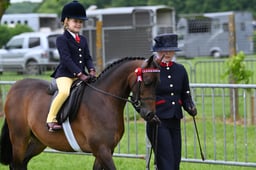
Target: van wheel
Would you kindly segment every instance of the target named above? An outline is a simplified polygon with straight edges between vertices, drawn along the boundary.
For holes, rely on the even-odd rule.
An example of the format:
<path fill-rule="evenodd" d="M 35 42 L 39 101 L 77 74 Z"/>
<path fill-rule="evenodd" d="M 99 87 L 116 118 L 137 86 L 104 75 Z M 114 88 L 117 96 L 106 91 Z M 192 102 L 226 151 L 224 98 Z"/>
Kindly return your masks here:
<path fill-rule="evenodd" d="M 32 60 L 30 61 L 28 61 L 26 65 L 26 74 L 32 75 L 36 75 L 41 74 L 40 67 L 38 66 L 36 61 Z"/>
<path fill-rule="evenodd" d="M 212 56 L 215 58 L 220 58 L 220 56 L 221 56 L 219 51 L 214 51 L 213 53 L 212 51 Z"/>

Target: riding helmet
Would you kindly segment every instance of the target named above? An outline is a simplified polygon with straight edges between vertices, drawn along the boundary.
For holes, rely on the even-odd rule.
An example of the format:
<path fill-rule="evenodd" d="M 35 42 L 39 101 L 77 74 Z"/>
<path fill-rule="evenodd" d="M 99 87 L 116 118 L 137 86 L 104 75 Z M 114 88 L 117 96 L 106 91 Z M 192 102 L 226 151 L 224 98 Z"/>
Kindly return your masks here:
<path fill-rule="evenodd" d="M 61 21 L 64 22 L 65 18 L 72 18 L 77 19 L 86 20 L 88 19 L 86 15 L 86 11 L 82 4 L 81 4 L 77 1 L 75 0 L 65 5 L 63 8 L 61 16 Z"/>
<path fill-rule="evenodd" d="M 155 43 L 152 49 L 153 52 L 164 51 L 180 51 L 180 49 L 178 47 L 178 38 L 177 34 L 161 34 L 157 36 L 154 39 Z"/>

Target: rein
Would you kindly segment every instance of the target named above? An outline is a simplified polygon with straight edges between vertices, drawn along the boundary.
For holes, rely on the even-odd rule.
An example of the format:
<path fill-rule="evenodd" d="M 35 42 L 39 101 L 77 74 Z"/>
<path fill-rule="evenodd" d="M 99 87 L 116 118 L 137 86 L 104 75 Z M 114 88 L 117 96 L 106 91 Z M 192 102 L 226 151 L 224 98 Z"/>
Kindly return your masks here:
<path fill-rule="evenodd" d="M 135 86 L 136 82 L 138 83 L 138 87 L 135 100 L 132 96 L 128 96 L 131 97 L 131 100 L 130 100 L 126 98 L 115 95 L 111 93 L 109 93 L 94 86 L 86 82 L 85 82 L 87 86 L 88 86 L 96 91 L 101 93 L 118 99 L 121 100 L 128 102 L 130 102 L 135 108 L 139 108 L 141 105 L 141 100 L 154 100 L 154 98 L 153 97 L 143 98 L 140 97 L 141 82 L 143 81 L 142 79 L 143 73 L 147 73 L 149 72 L 153 73 L 157 73 L 161 71 L 158 69 L 144 69 L 139 67 L 139 68 L 136 69 L 135 72 L 137 76 L 137 80 L 134 84 Z"/>
<path fill-rule="evenodd" d="M 86 82 L 85 82 L 87 86 L 88 86 L 96 91 L 109 96 L 116 98 L 120 100 L 121 100 L 132 103 L 133 105 L 133 101 L 119 96 L 115 95 L 111 93 L 109 93 L 105 91 L 95 87 L 96 86 L 93 86 L 90 84 Z"/>

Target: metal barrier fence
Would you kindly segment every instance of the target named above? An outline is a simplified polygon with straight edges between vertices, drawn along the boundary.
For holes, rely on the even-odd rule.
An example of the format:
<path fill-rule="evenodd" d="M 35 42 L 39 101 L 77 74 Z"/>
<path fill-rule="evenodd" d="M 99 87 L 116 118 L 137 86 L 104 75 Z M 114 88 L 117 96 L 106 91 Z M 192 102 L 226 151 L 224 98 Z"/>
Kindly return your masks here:
<path fill-rule="evenodd" d="M 205 161 L 201 160 L 199 149 L 193 122 L 191 117 L 186 113 L 184 111 L 184 117 L 182 121 L 182 161 L 187 162 L 213 164 L 217 164 L 243 166 L 256 167 L 256 151 L 255 153 L 256 137 L 256 85 L 230 84 L 191 84 L 191 89 L 198 111 L 198 115 L 196 116 L 196 120 L 203 151 L 205 156 Z M 129 158 L 139 158 L 148 161 L 151 145 L 146 141 L 145 128 L 145 122 L 141 120 L 139 116 L 130 105 L 127 105 L 125 109 L 125 133 L 121 141 L 115 150 L 114 156 Z M 238 115 L 232 114 L 230 107 L 234 97 L 238 98 Z M 5 95 L 13 82 L 8 82 L 0 81 L 0 86 L 3 94 Z M 233 90 L 237 90 L 238 94 L 237 96 L 229 96 Z M 55 152 L 57 151 L 47 149 L 46 152 Z M 88 154 L 86 153 L 74 153 L 77 154 Z M 4 95 L 2 99 L 6 99 Z"/>
<path fill-rule="evenodd" d="M 206 60 L 198 61 L 194 62 L 194 64 L 188 60 L 179 60 L 176 62 L 183 64 L 185 67 L 189 75 L 190 81 L 192 83 L 219 83 L 217 84 L 229 83 L 228 78 L 223 76 L 226 69 L 226 63 L 227 59 L 212 59 L 210 60 Z M 244 61 L 247 70 L 255 71 L 256 59 L 251 58 L 249 58 Z M 249 79 L 250 83 L 255 83 L 256 78 L 256 74 L 252 74 L 254 75 Z"/>
<path fill-rule="evenodd" d="M 201 161 L 199 150 L 197 144 L 196 135 L 191 127 L 191 118 L 185 115 L 183 127 L 183 161 L 216 164 L 246 166 L 256 167 L 256 154 L 255 150 L 256 140 L 256 126 L 255 128 L 256 120 L 256 85 L 232 84 L 190 84 L 198 111 L 197 121 L 203 149 L 205 155 L 206 161 Z M 237 110 L 238 115 L 232 112 L 234 106 Z M 234 91 L 237 91 L 237 96 L 229 94 L 234 94 Z M 237 101 L 237 106 L 234 105 L 235 98 Z M 194 142 L 189 142 L 193 139 Z"/>

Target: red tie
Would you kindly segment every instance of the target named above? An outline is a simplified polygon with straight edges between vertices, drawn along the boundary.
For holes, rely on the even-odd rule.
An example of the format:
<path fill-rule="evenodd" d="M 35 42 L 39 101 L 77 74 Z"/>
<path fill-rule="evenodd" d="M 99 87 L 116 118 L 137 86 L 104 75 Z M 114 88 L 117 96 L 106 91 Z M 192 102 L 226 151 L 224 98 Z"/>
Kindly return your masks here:
<path fill-rule="evenodd" d="M 160 65 L 163 67 L 169 67 L 173 65 L 173 63 L 174 62 L 170 61 L 166 63 L 165 62 L 161 62 Z"/>
<path fill-rule="evenodd" d="M 76 34 L 75 37 L 76 42 L 79 43 L 80 43 L 80 36 L 79 38 L 78 34 Z"/>

